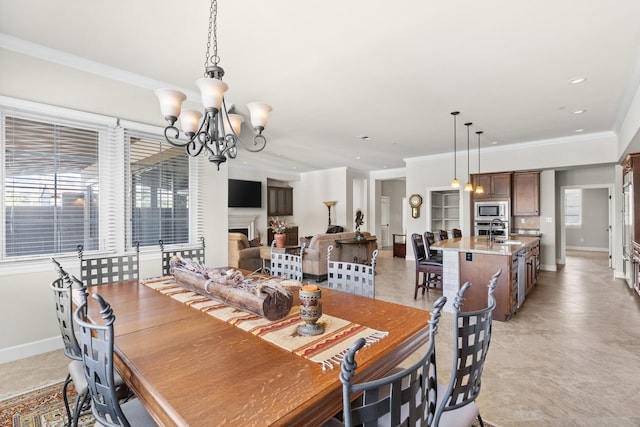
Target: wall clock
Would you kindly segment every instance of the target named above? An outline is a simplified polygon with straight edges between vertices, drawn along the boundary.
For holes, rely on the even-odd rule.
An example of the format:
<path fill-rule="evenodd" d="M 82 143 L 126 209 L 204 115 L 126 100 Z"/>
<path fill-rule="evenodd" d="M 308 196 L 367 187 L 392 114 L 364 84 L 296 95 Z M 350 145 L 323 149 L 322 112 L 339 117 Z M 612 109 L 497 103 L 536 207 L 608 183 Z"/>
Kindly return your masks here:
<path fill-rule="evenodd" d="M 409 203 L 412 209 L 411 210 L 411 214 L 413 218 L 418 218 L 420 213 L 419 209 L 422 203 L 422 198 L 421 196 L 417 194 L 412 194 L 409 199 Z"/>

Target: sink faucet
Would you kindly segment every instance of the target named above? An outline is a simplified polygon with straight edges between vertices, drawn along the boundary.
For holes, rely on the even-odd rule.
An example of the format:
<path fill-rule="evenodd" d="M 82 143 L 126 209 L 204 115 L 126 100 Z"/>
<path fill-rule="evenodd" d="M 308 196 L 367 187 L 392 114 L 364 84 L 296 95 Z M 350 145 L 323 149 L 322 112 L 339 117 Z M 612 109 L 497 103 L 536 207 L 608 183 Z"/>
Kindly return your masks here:
<path fill-rule="evenodd" d="M 491 222 L 490 223 L 489 232 L 488 241 L 491 242 L 495 240 L 495 237 L 493 231 L 493 227 L 495 223 L 501 224 L 503 229 L 505 225 L 505 222 L 498 218 L 493 218 Z"/>

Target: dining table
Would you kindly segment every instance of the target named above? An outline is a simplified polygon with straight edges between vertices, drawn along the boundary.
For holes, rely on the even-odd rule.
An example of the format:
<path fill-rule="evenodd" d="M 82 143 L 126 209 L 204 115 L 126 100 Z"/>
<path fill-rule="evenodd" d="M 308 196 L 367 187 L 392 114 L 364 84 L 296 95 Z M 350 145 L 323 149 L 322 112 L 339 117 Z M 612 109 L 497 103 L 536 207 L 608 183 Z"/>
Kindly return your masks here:
<path fill-rule="evenodd" d="M 88 295 L 99 293 L 111 306 L 116 318 L 114 325 L 114 366 L 127 385 L 140 400 L 160 426 L 210 426 L 214 425 L 245 426 L 319 426 L 342 410 L 342 385 L 339 378 L 340 369 L 339 360 L 333 370 L 286 350 L 253 334 L 174 299 L 136 281 L 126 281 L 112 284 L 88 287 Z M 429 311 L 342 292 L 322 287 L 322 313 L 385 332 L 386 336 L 368 345 L 357 353 L 358 367 L 354 381 L 366 381 L 385 375 L 428 341 Z M 88 316 L 95 324 L 101 321 L 98 304 L 89 296 Z M 294 289 L 292 306 L 299 304 L 298 291 Z"/>

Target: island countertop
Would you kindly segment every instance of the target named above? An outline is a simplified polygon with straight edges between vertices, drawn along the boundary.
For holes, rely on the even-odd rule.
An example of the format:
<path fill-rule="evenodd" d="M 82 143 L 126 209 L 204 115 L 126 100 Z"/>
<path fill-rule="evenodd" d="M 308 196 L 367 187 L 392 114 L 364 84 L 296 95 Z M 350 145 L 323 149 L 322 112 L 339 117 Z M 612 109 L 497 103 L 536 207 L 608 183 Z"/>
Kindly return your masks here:
<path fill-rule="evenodd" d="M 466 252 L 470 252 L 499 255 L 514 255 L 539 241 L 539 237 L 517 236 L 512 236 L 507 239 L 497 237 L 495 242 L 489 242 L 486 236 L 474 237 L 470 237 L 452 238 L 445 240 L 438 241 L 431 245 L 431 249 L 446 251 Z"/>

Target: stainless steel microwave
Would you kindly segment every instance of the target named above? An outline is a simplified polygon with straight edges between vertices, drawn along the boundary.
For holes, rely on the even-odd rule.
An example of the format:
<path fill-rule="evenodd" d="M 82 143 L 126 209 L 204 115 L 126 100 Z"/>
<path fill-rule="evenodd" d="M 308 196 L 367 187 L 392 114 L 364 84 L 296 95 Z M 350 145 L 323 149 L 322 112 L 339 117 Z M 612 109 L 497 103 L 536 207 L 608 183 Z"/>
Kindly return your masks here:
<path fill-rule="evenodd" d="M 490 220 L 496 218 L 498 218 L 504 221 L 509 221 L 509 202 L 505 201 L 494 201 L 490 202 L 488 201 L 486 202 L 475 202 L 475 221 L 479 221 Z"/>

